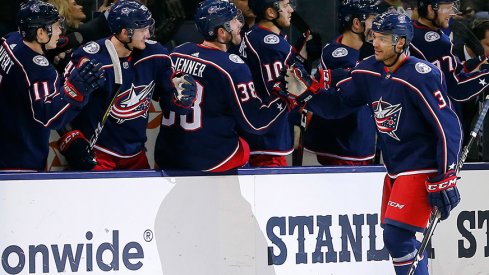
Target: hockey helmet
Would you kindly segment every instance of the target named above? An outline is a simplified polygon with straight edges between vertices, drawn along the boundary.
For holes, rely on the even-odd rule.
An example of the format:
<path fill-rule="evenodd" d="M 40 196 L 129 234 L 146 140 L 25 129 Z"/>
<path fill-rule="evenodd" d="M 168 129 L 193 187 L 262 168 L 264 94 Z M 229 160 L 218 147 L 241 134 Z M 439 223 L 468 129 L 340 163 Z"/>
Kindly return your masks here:
<path fill-rule="evenodd" d="M 226 31 L 231 32 L 230 21 L 237 17 L 242 23 L 243 21 L 241 11 L 232 3 L 222 0 L 205 0 L 200 3 L 196 11 L 195 16 L 195 23 L 198 30 L 203 35 L 206 40 L 211 40 L 215 39 L 216 35 L 216 28 L 223 27 Z"/>
<path fill-rule="evenodd" d="M 52 26 L 55 22 L 59 21 L 63 22 L 63 17 L 59 15 L 58 11 L 54 5 L 38 0 L 29 0 L 21 4 L 20 9 L 17 13 L 16 18 L 16 22 L 22 37 L 30 41 L 34 40 L 36 36 L 36 31 L 40 28 L 44 28 L 47 32 L 49 37 L 51 37 L 52 31 Z M 63 27 L 63 24 L 60 25 Z"/>
<path fill-rule="evenodd" d="M 384 34 L 388 34 L 392 35 L 392 42 L 394 47 L 399 40 L 403 37 L 407 40 L 403 50 L 406 50 L 413 38 L 414 32 L 412 23 L 410 18 L 406 15 L 396 12 L 384 12 L 376 17 L 372 23 L 372 31 Z"/>
<path fill-rule="evenodd" d="M 266 9 L 271 7 L 275 9 L 277 12 L 280 11 L 280 7 L 279 2 L 282 0 L 248 0 L 248 4 L 250 8 L 257 17 L 258 18 L 264 18 L 264 13 Z M 296 1 L 294 0 L 290 0 L 288 5 L 291 5 L 294 10 L 296 6 Z"/>
<path fill-rule="evenodd" d="M 380 13 L 380 5 L 382 1 L 378 0 L 342 0 L 339 7 L 338 11 L 340 22 L 342 27 L 349 27 L 352 23 L 354 18 L 359 18 L 363 23 L 367 19 L 369 15 L 375 15 Z"/>
<path fill-rule="evenodd" d="M 142 4 L 137 1 L 131 0 L 120 0 L 110 8 L 108 16 L 109 28 L 113 34 L 119 34 L 123 29 L 127 29 L 129 37 L 132 37 L 134 30 L 149 27 L 150 32 L 152 37 L 154 30 L 154 26 L 155 22 L 150 11 L 146 6 Z"/>
<path fill-rule="evenodd" d="M 438 10 L 439 6 L 439 4 L 454 3 L 454 8 L 458 11 L 460 7 L 460 0 L 417 0 L 417 5 L 419 10 L 426 10 L 426 9 L 428 5 L 432 5 L 432 7 L 434 10 Z"/>

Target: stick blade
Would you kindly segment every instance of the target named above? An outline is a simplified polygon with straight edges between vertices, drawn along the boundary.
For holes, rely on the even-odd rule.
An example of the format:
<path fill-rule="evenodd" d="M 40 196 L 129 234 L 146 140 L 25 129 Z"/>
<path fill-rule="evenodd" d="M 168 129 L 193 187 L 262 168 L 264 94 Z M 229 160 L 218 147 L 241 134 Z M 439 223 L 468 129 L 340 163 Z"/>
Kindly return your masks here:
<path fill-rule="evenodd" d="M 106 39 L 105 41 L 105 45 L 107 49 L 111 59 L 113 66 L 114 71 L 115 83 L 121 85 L 122 83 L 122 71 L 119 58 L 114 45 L 113 44 L 110 40 L 111 39 Z"/>

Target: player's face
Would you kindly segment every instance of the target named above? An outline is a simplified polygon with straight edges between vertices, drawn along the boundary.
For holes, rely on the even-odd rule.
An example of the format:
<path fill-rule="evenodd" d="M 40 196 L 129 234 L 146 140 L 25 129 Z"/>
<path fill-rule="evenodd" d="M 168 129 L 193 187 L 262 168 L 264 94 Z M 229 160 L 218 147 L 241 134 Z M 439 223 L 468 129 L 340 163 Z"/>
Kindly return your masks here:
<path fill-rule="evenodd" d="M 454 3 L 442 3 L 444 4 L 439 4 L 437 20 L 436 21 L 437 25 L 443 28 L 448 28 L 449 26 L 449 21 L 452 16 L 456 13 L 456 9 L 455 8 Z"/>
<path fill-rule="evenodd" d="M 393 40 L 392 35 L 388 34 L 384 34 L 376 32 L 372 32 L 373 44 L 375 52 L 375 59 L 382 62 L 387 63 L 391 63 L 390 61 L 394 60 L 396 57 L 396 53 L 395 55 L 393 44 L 392 46 Z"/>
<path fill-rule="evenodd" d="M 55 22 L 51 27 L 52 31 L 51 37 L 49 41 L 45 46 L 46 49 L 52 49 L 56 48 L 59 38 L 62 33 L 62 22 L 58 21 L 59 22 Z"/>
<path fill-rule="evenodd" d="M 283 0 L 279 1 L 279 12 L 280 16 L 277 20 L 277 24 L 282 27 L 288 28 L 291 24 L 291 18 L 293 11 L 294 13 L 293 3 L 290 2 L 292 1 L 286 0 Z"/>
<path fill-rule="evenodd" d="M 151 37 L 150 26 L 147 27 L 138 29 L 134 29 L 133 35 L 132 36 L 132 40 L 130 44 L 134 48 L 142 50 L 146 48 L 146 40 L 147 40 Z"/>

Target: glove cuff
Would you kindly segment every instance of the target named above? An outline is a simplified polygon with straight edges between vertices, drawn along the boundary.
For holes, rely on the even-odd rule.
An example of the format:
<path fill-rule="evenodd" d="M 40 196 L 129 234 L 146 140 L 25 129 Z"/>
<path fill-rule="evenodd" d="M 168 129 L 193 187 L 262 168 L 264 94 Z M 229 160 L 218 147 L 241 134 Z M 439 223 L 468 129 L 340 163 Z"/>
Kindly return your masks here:
<path fill-rule="evenodd" d="M 57 142 L 58 147 L 61 153 L 63 153 L 67 151 L 73 141 L 80 138 L 85 140 L 88 142 L 87 138 L 84 135 L 81 131 L 77 130 L 73 130 L 63 135 Z"/>
<path fill-rule="evenodd" d="M 84 95 L 78 91 L 72 83 L 68 80 L 66 80 L 64 86 L 64 91 L 65 95 L 69 97 L 70 99 L 75 101 L 79 103 L 82 103 L 84 100 Z"/>
<path fill-rule="evenodd" d="M 446 174 L 427 179 L 425 182 L 426 190 L 430 193 L 440 192 L 451 188 L 456 187 L 456 185 L 458 178 L 454 171 L 450 171 L 446 173 Z"/>

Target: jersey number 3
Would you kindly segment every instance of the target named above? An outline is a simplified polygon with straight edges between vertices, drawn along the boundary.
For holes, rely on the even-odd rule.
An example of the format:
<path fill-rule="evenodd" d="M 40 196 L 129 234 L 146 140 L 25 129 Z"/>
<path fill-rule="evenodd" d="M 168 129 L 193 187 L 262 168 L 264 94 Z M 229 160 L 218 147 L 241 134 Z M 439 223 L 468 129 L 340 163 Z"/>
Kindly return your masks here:
<path fill-rule="evenodd" d="M 190 131 L 196 130 L 202 128 L 202 120 L 201 122 L 202 114 L 201 105 L 204 88 L 200 83 L 196 82 L 197 91 L 196 95 L 196 99 L 192 108 L 192 116 L 186 115 L 180 115 L 180 126 L 184 129 Z M 176 115 L 174 111 L 171 111 L 168 117 L 163 116 L 162 121 L 162 126 L 170 126 L 174 124 Z"/>

